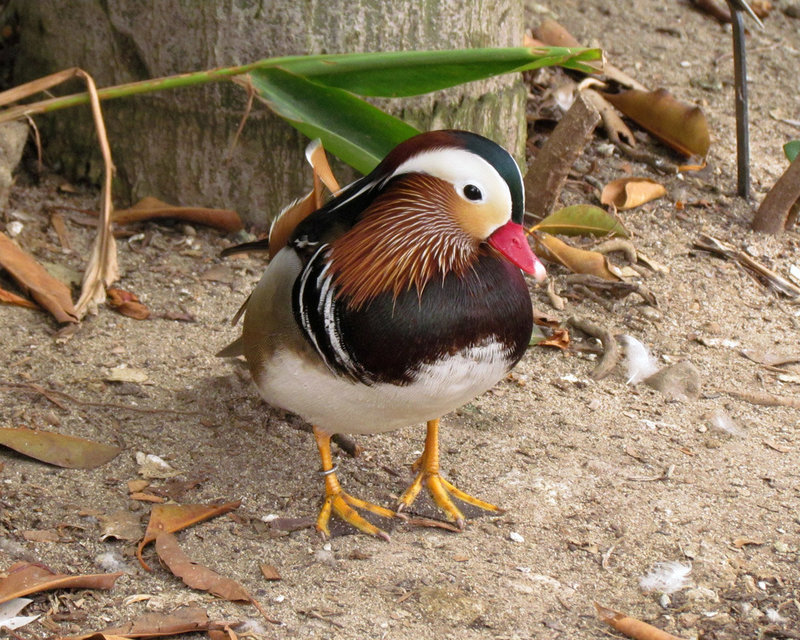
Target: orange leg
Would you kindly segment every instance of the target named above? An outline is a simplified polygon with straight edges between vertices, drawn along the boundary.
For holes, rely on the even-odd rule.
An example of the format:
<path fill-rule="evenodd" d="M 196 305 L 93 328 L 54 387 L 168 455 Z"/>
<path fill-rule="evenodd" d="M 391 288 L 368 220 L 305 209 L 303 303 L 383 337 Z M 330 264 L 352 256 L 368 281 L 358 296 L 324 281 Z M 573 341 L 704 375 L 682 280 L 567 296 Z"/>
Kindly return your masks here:
<path fill-rule="evenodd" d="M 355 509 L 363 509 L 384 517 L 391 518 L 396 515 L 393 511 L 351 496 L 342 490 L 335 472 L 335 468 L 333 464 L 330 446 L 331 435 L 314 425 L 313 432 L 320 454 L 322 465 L 322 472 L 325 478 L 325 500 L 318 516 L 316 526 L 318 531 L 326 538 L 330 536 L 328 524 L 332 512 L 348 523 L 365 533 L 377 536 L 389 541 L 389 535 L 364 519 Z"/>
<path fill-rule="evenodd" d="M 435 502 L 445 513 L 449 520 L 456 523 L 460 528 L 464 527 L 465 520 L 463 515 L 453 502 L 451 496 L 457 499 L 485 510 L 498 512 L 503 511 L 496 506 L 473 497 L 460 490 L 442 477 L 439 472 L 439 448 L 438 437 L 439 419 L 428 421 L 424 452 L 411 468 L 417 472 L 416 478 L 400 498 L 398 506 L 398 512 L 411 506 L 421 490 L 423 484 L 427 485 L 428 491 Z"/>

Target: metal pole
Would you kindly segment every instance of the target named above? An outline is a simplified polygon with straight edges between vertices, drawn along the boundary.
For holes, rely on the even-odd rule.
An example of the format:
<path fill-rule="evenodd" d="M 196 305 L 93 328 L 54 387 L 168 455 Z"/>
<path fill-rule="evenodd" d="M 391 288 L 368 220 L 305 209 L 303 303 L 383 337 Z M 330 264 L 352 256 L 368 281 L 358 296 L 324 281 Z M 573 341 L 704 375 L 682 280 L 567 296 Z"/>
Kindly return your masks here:
<path fill-rule="evenodd" d="M 734 3 L 730 1 L 733 33 L 735 91 L 737 150 L 737 192 L 740 197 L 750 198 L 749 144 L 748 97 L 748 89 L 746 69 L 745 36 L 742 12 L 736 7 Z"/>

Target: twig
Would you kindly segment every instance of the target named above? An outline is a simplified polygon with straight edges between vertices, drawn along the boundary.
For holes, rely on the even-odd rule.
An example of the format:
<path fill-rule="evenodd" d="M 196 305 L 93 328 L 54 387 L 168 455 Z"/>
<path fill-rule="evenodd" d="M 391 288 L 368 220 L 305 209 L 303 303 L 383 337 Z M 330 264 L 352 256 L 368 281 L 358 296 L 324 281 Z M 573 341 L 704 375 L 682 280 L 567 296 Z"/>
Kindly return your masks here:
<path fill-rule="evenodd" d="M 267 622 L 278 625 L 282 624 L 280 621 L 269 616 L 259 601 L 255 599 L 252 595 L 248 593 L 251 603 Z"/>
<path fill-rule="evenodd" d="M 327 623 L 340 629 L 345 629 L 346 627 L 340 623 L 334 620 L 329 619 L 317 612 L 313 610 L 300 610 L 296 612 L 307 617 L 313 618 Z"/>
<path fill-rule="evenodd" d="M 769 285 L 780 293 L 792 298 L 800 297 L 800 288 L 752 258 L 744 252 L 716 238 L 702 233 L 700 237 L 694 244 L 695 247 L 726 258 L 735 260 L 751 272 L 766 279 Z"/>
<path fill-rule="evenodd" d="M 648 304 L 654 307 L 658 307 L 658 301 L 654 294 L 648 289 L 642 285 L 636 282 L 611 282 L 590 274 L 571 274 L 566 277 L 566 281 L 570 284 L 577 285 L 582 285 L 590 290 L 595 289 L 608 294 L 612 295 L 617 298 L 622 298 L 632 293 L 636 293 L 642 297 Z"/>
<path fill-rule="evenodd" d="M 0 632 L 9 634 L 9 637 L 13 637 L 16 640 L 28 640 L 26 637 L 19 634 L 8 626 L 0 626 Z"/>
<path fill-rule="evenodd" d="M 619 360 L 620 349 L 612 333 L 609 331 L 583 318 L 573 316 L 568 319 L 568 324 L 582 331 L 587 334 L 597 338 L 601 341 L 604 351 L 595 369 L 590 373 L 590 377 L 596 380 L 602 379 L 612 372 Z"/>
<path fill-rule="evenodd" d="M 680 172 L 678 165 L 646 150 L 634 148 L 621 141 L 615 144 L 625 155 L 636 161 L 646 164 L 655 170 L 663 174 L 671 175 L 675 175 Z"/>
<path fill-rule="evenodd" d="M 555 292 L 555 280 L 551 276 L 547 282 L 546 293 L 553 308 L 559 311 L 563 311 L 565 307 L 565 300 Z"/>
<path fill-rule="evenodd" d="M 601 561 L 601 567 L 606 571 L 610 570 L 608 564 L 610 557 L 618 545 L 621 539 L 617 540 L 606 552 L 602 554 Z"/>
<path fill-rule="evenodd" d="M 800 409 L 800 398 L 793 396 L 778 396 L 773 394 L 762 392 L 742 392 L 728 389 L 723 391 L 726 393 L 749 403 L 764 406 L 779 406 Z"/>
<path fill-rule="evenodd" d="M 200 416 L 204 413 L 196 411 L 185 411 L 163 408 L 151 409 L 128 405 L 98 402 L 82 400 L 63 392 L 51 389 L 46 389 L 35 383 L 16 383 L 0 380 L 0 386 L 4 386 L 10 388 L 16 388 L 26 391 L 40 394 L 61 408 L 67 410 L 69 409 L 59 402 L 52 396 L 59 396 L 79 405 L 84 406 L 124 410 L 148 414 L 155 414 L 168 413 L 185 416 Z"/>
<path fill-rule="evenodd" d="M 629 241 L 622 238 L 613 238 L 598 245 L 594 246 L 592 250 L 605 255 L 612 252 L 617 251 L 624 253 L 626 259 L 631 263 L 637 263 L 637 251 L 633 244 Z"/>

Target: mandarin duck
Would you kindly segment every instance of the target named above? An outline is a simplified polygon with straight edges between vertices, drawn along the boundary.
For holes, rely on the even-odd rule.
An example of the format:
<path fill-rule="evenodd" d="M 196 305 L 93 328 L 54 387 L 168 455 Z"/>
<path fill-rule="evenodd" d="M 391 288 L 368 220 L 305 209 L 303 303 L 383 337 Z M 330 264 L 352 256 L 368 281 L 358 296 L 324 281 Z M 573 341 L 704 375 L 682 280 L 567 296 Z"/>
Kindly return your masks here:
<path fill-rule="evenodd" d="M 295 413 L 311 424 L 322 463 L 326 495 L 315 526 L 327 538 L 331 513 L 362 531 L 388 540 L 387 534 L 360 515 L 359 509 L 392 518 L 398 513 L 344 493 L 339 483 L 329 447 L 332 435 L 378 433 L 427 422 L 424 452 L 413 467 L 416 477 L 398 501 L 397 512 L 410 507 L 424 485 L 448 519 L 463 529 L 464 517 L 452 498 L 493 512 L 500 509 L 461 491 L 439 474 L 438 419 L 493 387 L 521 359 L 532 333 L 532 305 L 522 270 L 542 281 L 545 269 L 531 250 L 523 230 L 524 192 L 519 166 L 507 152 L 489 139 L 466 131 L 444 130 L 420 134 L 396 146 L 371 173 L 337 192 L 335 196 L 288 231 L 278 216 L 270 232 L 282 225 L 281 244 L 245 305 L 242 337 L 220 353 L 223 357 L 244 354 L 258 391 L 269 404 Z"/>

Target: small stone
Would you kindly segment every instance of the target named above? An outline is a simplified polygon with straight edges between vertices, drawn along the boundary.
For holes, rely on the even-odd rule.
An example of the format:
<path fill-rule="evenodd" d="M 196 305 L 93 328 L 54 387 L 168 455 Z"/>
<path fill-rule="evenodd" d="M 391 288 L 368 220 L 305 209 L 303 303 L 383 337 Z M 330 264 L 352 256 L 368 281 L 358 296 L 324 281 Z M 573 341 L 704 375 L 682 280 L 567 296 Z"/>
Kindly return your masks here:
<path fill-rule="evenodd" d="M 788 545 L 784 542 L 779 540 L 773 544 L 773 549 L 778 553 L 789 553 L 790 549 Z"/>
<path fill-rule="evenodd" d="M 684 613 L 678 616 L 678 621 L 681 626 L 685 628 L 692 628 L 696 626 L 700 619 L 700 617 L 698 614 L 688 613 Z"/>
<path fill-rule="evenodd" d="M 659 391 L 672 400 L 684 401 L 695 400 L 699 397 L 701 389 L 700 372 L 690 361 L 685 360 L 665 367 L 644 380 L 645 384 Z"/>
<path fill-rule="evenodd" d="M 323 549 L 318 549 L 314 554 L 314 560 L 317 562 L 322 564 L 333 565 L 336 563 L 336 559 L 332 551 Z"/>
<path fill-rule="evenodd" d="M 509 533 L 509 539 L 514 542 L 521 543 L 525 542 L 524 541 L 524 537 L 520 534 L 513 531 Z"/>
<path fill-rule="evenodd" d="M 6 228 L 7 235 L 13 238 L 18 236 L 22 231 L 24 227 L 23 223 L 16 221 L 9 222 Z"/>

